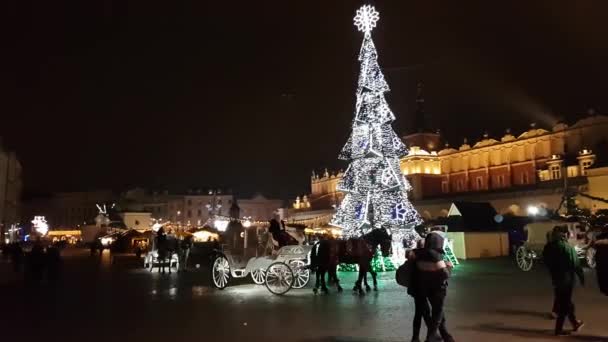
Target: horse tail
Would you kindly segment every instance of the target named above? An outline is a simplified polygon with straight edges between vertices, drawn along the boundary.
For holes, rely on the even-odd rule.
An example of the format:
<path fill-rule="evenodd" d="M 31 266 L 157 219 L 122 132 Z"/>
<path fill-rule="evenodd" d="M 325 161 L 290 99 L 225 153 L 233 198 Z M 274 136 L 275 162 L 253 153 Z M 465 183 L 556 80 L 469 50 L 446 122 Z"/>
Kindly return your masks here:
<path fill-rule="evenodd" d="M 308 268 L 314 271 L 318 268 L 319 264 L 319 254 L 320 242 L 316 242 L 310 252 L 310 264 Z"/>

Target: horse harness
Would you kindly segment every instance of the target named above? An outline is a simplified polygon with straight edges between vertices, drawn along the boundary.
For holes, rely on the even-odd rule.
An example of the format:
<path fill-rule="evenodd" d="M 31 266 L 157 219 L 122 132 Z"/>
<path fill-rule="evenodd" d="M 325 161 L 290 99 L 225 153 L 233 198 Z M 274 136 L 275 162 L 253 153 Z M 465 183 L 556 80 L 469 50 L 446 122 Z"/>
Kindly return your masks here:
<path fill-rule="evenodd" d="M 357 256 L 356 251 L 362 251 L 360 252 L 366 251 L 372 254 L 373 252 L 374 247 L 369 244 L 369 242 L 362 238 L 354 239 L 351 238 L 346 241 L 346 255 L 349 256 Z M 363 246 L 364 250 L 360 250 Z M 364 244 L 360 243 L 364 241 Z"/>

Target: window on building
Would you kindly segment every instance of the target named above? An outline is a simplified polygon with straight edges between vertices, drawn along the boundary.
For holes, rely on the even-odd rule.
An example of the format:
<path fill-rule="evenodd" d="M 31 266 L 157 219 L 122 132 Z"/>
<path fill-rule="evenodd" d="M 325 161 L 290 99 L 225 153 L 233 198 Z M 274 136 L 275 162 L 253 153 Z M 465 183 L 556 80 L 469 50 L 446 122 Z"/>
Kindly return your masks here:
<path fill-rule="evenodd" d="M 529 176 L 528 172 L 523 172 L 521 175 L 521 184 L 529 184 Z"/>
<path fill-rule="evenodd" d="M 441 189 L 442 193 L 448 193 L 449 191 L 449 186 L 447 181 L 442 181 L 441 184 Z"/>
<path fill-rule="evenodd" d="M 456 181 L 456 191 L 458 191 L 459 192 L 464 190 L 464 183 L 462 179 L 460 179 Z"/>
<path fill-rule="evenodd" d="M 192 203 L 191 198 L 190 200 L 189 198 L 187 202 L 189 207 L 190 205 L 191 207 Z"/>
<path fill-rule="evenodd" d="M 500 175 L 496 176 L 496 187 L 498 188 L 502 188 L 506 186 L 505 179 L 505 175 Z"/>
<path fill-rule="evenodd" d="M 558 165 L 553 165 L 550 167 L 551 175 L 551 179 L 560 179 L 561 177 L 561 167 Z"/>
<path fill-rule="evenodd" d="M 192 214 L 191 210 L 187 210 L 187 217 L 190 218 Z"/>
<path fill-rule="evenodd" d="M 592 162 L 588 160 L 586 160 L 581 163 L 581 175 L 584 176 L 587 174 L 586 169 L 587 169 L 591 166 Z"/>
<path fill-rule="evenodd" d="M 202 216 L 202 211 L 203 210 L 199 209 L 197 211 L 197 216 L 200 217 Z"/>
<path fill-rule="evenodd" d="M 483 185 L 483 178 L 481 176 L 477 176 L 479 177 L 476 177 L 476 189 L 478 190 L 482 190 L 484 188 Z"/>

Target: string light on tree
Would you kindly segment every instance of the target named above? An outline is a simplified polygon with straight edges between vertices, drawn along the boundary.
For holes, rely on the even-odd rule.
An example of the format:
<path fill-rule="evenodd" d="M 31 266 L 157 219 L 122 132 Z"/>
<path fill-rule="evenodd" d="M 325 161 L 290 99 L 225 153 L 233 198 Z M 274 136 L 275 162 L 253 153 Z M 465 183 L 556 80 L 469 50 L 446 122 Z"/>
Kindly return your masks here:
<path fill-rule="evenodd" d="M 33 225 L 35 231 L 42 235 L 43 236 L 47 234 L 49 230 L 48 224 L 45 218 L 45 216 L 36 216 L 35 215 L 34 220 L 31 221 Z"/>
<path fill-rule="evenodd" d="M 373 6 L 366 5 L 357 10 L 353 23 L 364 36 L 359 56 L 360 70 L 357 86 L 355 112 L 351 133 L 338 158 L 351 161 L 338 186 L 338 190 L 344 192 L 345 196 L 333 219 L 331 224 L 342 228 L 344 237 L 356 237 L 368 232 L 372 229 L 383 228 L 389 229 L 393 235 L 393 251 L 398 250 L 401 254 L 397 259 L 404 260 L 402 240 L 407 239 L 414 239 L 418 237 L 413 228 L 422 222 L 419 215 L 408 199 L 407 194 L 411 187 L 401 172 L 399 158 L 407 153 L 406 147 L 391 127 L 395 117 L 388 104 L 384 94 L 390 90 L 378 62 L 378 53 L 373 42 L 371 33 L 379 19 L 379 14 Z"/>

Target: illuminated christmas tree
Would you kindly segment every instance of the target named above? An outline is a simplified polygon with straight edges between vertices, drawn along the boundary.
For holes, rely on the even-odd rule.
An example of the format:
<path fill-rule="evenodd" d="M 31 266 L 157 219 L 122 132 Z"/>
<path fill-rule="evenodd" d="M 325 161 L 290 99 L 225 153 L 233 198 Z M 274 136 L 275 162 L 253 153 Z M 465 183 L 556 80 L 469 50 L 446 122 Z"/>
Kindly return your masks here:
<path fill-rule="evenodd" d="M 332 220 L 331 224 L 342 228 L 344 237 L 358 237 L 376 228 L 385 228 L 390 230 L 393 235 L 393 251 L 399 254 L 398 259 L 404 259 L 402 241 L 419 237 L 413 228 L 422 222 L 419 215 L 408 199 L 407 193 L 411 188 L 400 169 L 400 157 L 406 154 L 406 147 L 390 125 L 396 119 L 383 95 L 390 90 L 378 62 L 378 54 L 373 42 L 371 32 L 379 18 L 378 12 L 372 6 L 366 5 L 358 9 L 354 22 L 358 29 L 365 34 L 359 56 L 360 68 L 356 98 L 355 117 L 352 124 L 352 132 L 338 158 L 351 161 L 337 189 L 344 192 L 345 196 Z"/>

